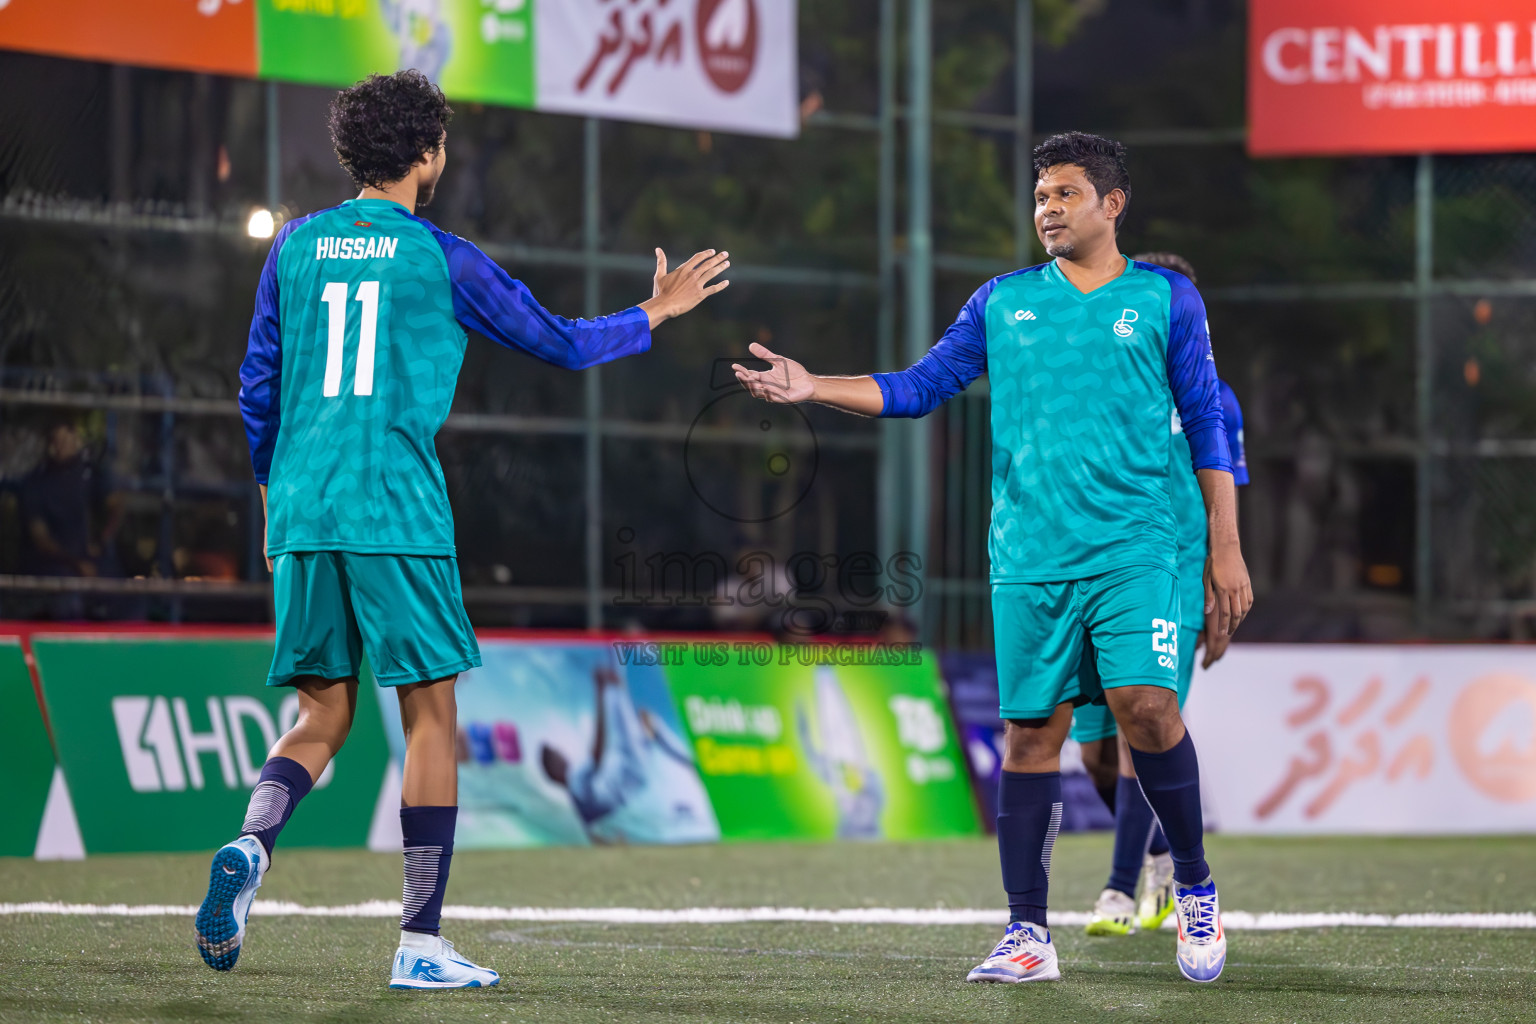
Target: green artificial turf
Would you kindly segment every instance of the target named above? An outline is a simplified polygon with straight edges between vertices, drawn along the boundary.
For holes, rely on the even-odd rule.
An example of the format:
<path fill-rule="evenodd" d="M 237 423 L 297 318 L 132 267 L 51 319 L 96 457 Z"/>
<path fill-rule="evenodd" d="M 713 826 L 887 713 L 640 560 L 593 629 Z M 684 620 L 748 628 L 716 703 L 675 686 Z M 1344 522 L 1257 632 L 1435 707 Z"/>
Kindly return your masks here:
<path fill-rule="evenodd" d="M 72 1021 L 963 1021 L 1536 1021 L 1536 931 L 1335 928 L 1231 933 L 1229 968 L 1213 986 L 1195 986 L 1177 976 L 1170 933 L 1088 940 L 1077 927 L 1056 929 L 1064 982 L 1022 986 L 968 986 L 963 975 L 997 939 L 996 927 L 801 924 L 625 925 L 449 922 L 446 932 L 466 954 L 503 972 L 501 987 L 481 992 L 393 993 L 384 988 L 396 934 L 389 920 L 255 917 L 239 968 L 224 976 L 203 967 L 187 919 L 12 915 L 0 920 L 0 1021 Z M 995 845 L 980 840 L 921 844 L 745 844 L 707 847 L 468 852 L 455 855 L 450 904 L 570 906 L 993 907 L 1001 902 Z M 1217 836 L 1208 845 L 1227 909 L 1254 911 L 1536 911 L 1536 839 L 1236 839 Z M 0 900 L 196 904 L 206 882 L 207 856 L 135 854 L 59 865 L 0 859 Z M 280 851 L 261 896 L 316 905 L 399 898 L 399 857 L 350 852 Z M 1064 836 L 1053 864 L 1053 906 L 1086 911 L 1107 871 L 1108 836 Z"/>

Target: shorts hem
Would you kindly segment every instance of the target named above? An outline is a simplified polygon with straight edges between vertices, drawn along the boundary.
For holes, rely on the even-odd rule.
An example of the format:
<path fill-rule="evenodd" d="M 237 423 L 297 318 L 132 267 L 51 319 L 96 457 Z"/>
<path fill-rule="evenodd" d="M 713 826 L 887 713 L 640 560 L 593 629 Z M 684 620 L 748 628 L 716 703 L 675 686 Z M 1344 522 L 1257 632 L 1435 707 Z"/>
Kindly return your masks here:
<path fill-rule="evenodd" d="M 267 678 L 265 686 L 278 687 L 293 686 L 298 678 L 306 676 L 314 676 L 329 680 L 357 679 L 360 670 L 350 667 L 316 666 L 314 667 L 300 667 L 288 672 L 281 673 L 271 672 Z"/>
<path fill-rule="evenodd" d="M 1160 677 L 1143 676 L 1145 677 L 1129 677 L 1114 681 L 1100 679 L 1100 685 L 1105 690 L 1132 685 L 1152 685 L 1177 692 L 1179 688 L 1176 679 L 1168 679 Z"/>
<path fill-rule="evenodd" d="M 375 682 L 380 686 L 393 687 L 443 679 L 482 665 L 482 658 L 478 653 L 449 663 L 424 669 L 409 669 L 386 673 L 374 673 Z"/>
<path fill-rule="evenodd" d="M 456 547 L 437 544 L 409 545 L 390 543 L 380 545 L 335 541 L 299 541 L 295 542 L 284 542 L 269 550 L 268 556 L 319 554 L 389 555 L 414 558 L 456 558 Z"/>
<path fill-rule="evenodd" d="M 1054 715 L 1058 704 L 1043 712 L 1035 709 L 1027 710 L 1020 710 L 1004 708 L 1000 708 L 999 717 L 1005 720 L 1012 719 L 1042 719 L 1049 718 Z"/>
<path fill-rule="evenodd" d="M 1148 560 L 1116 561 L 1042 572 L 989 574 L 989 585 L 1041 584 L 1080 582 L 1123 570 L 1136 568 L 1162 570 L 1177 579 L 1179 575 L 1175 564 L 1149 559 Z"/>

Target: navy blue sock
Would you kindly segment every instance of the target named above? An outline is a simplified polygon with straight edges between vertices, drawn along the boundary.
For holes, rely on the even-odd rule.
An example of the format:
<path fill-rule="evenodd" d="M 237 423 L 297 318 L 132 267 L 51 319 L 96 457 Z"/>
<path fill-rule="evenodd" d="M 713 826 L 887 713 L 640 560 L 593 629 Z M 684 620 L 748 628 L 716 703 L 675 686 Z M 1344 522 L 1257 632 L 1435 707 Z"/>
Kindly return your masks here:
<path fill-rule="evenodd" d="M 1117 783 L 1115 821 L 1115 835 L 1112 860 L 1112 867 L 1107 886 L 1134 898 L 1150 832 L 1155 826 L 1155 818 L 1136 778 L 1120 776 Z"/>
<path fill-rule="evenodd" d="M 400 811 L 404 844 L 404 873 L 402 930 L 439 934 L 441 914 L 452 854 L 457 812 L 457 806 L 402 807 Z"/>
<path fill-rule="evenodd" d="M 1211 876 L 1203 848 L 1203 820 L 1200 796 L 1198 759 L 1191 737 L 1187 734 L 1173 747 L 1160 755 L 1131 749 L 1132 758 L 1143 792 L 1165 833 L 1173 860 L 1175 881 L 1183 885 L 1195 885 Z"/>
<path fill-rule="evenodd" d="M 1061 772 L 1022 773 L 1005 770 L 1001 772 L 997 830 L 1004 888 L 1007 893 L 1012 921 L 1026 921 L 1045 927 L 1050 860 L 1062 818 Z"/>
<path fill-rule="evenodd" d="M 278 756 L 269 759 L 263 766 L 258 781 L 252 792 L 241 834 L 254 836 L 259 840 L 270 858 L 278 835 L 287 822 L 298 802 L 311 791 L 313 781 L 307 770 L 299 763 L 286 757 Z"/>
<path fill-rule="evenodd" d="M 1168 853 L 1170 848 L 1167 840 L 1159 824 L 1154 826 L 1147 852 L 1154 856 Z"/>

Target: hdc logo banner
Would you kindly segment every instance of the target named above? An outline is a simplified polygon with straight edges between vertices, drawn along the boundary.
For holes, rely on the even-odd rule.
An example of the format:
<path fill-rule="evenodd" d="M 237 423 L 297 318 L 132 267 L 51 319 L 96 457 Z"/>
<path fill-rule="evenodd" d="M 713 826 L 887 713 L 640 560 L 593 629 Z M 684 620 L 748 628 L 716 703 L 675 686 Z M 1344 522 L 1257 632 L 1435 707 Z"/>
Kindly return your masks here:
<path fill-rule="evenodd" d="M 1200 752 L 1204 793 L 1223 831 L 1238 833 L 1507 833 L 1536 831 L 1536 650 L 1513 647 L 1397 647 L 1314 645 L 1238 645 L 1208 673 L 1199 673 L 1185 715 Z"/>
<path fill-rule="evenodd" d="M 1257 156 L 1383 154 L 1516 151 L 1536 148 L 1536 7 L 1528 0 L 1251 0 L 1248 62 L 1249 152 Z"/>
<path fill-rule="evenodd" d="M 36 635 L 32 644 L 65 778 L 87 853 L 211 849 L 231 838 L 242 822 L 248 796 L 272 744 L 297 719 L 298 701 L 292 690 L 263 686 L 271 655 L 271 640 L 149 640 L 120 636 Z M 283 835 L 286 846 L 364 846 L 385 777 L 388 754 L 376 701 L 360 698 L 349 742 Z"/>

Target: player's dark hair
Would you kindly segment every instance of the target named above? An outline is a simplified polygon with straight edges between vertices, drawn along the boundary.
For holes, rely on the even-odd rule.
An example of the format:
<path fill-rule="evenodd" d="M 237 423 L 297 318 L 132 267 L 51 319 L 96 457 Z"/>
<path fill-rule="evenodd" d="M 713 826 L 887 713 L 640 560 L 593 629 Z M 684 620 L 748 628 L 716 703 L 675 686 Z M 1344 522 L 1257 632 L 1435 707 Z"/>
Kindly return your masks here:
<path fill-rule="evenodd" d="M 1086 133 L 1073 131 L 1052 135 L 1033 150 L 1033 168 L 1037 178 L 1048 168 L 1064 164 L 1082 167 L 1088 180 L 1092 184 L 1101 200 L 1116 188 L 1123 192 L 1126 202 L 1116 219 L 1116 232 L 1120 229 L 1127 212 L 1131 195 L 1130 178 L 1125 164 L 1126 148 L 1118 141 Z"/>
<path fill-rule="evenodd" d="M 380 188 L 403 179 L 424 153 L 438 150 L 453 112 L 440 89 L 418 70 L 403 70 L 391 75 L 374 75 L 338 93 L 331 103 L 328 123 L 338 161 L 359 188 Z"/>
<path fill-rule="evenodd" d="M 1132 260 L 1152 264 L 1173 270 L 1187 277 L 1193 285 L 1197 282 L 1196 275 L 1193 267 L 1186 259 L 1177 254 L 1169 252 L 1148 252 L 1133 256 Z"/>

